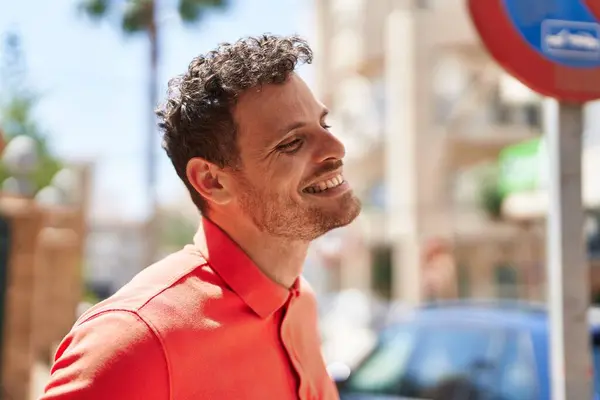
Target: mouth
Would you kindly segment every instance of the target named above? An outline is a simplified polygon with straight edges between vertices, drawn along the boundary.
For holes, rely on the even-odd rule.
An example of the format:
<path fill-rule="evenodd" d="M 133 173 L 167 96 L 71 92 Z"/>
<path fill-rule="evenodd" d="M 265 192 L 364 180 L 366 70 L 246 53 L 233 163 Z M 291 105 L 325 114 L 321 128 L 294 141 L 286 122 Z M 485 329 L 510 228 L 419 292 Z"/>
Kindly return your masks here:
<path fill-rule="evenodd" d="M 341 173 L 331 178 L 323 180 L 303 189 L 303 193 L 314 194 L 322 193 L 336 188 L 346 183 Z"/>

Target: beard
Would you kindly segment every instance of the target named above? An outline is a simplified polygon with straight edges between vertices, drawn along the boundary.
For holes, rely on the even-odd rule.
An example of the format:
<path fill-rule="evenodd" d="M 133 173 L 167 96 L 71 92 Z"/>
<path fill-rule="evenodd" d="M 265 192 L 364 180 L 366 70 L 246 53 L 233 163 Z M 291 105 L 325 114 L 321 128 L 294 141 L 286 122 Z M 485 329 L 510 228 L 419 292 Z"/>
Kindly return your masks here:
<path fill-rule="evenodd" d="M 240 185 L 243 189 L 240 199 L 240 205 L 242 212 L 250 218 L 259 230 L 272 236 L 293 240 L 311 241 L 334 229 L 348 225 L 359 215 L 361 208 L 360 200 L 350 190 L 336 199 L 326 200 L 330 203 L 327 207 L 314 204 L 303 204 L 295 200 L 288 195 L 256 189 L 244 176 L 238 176 Z"/>

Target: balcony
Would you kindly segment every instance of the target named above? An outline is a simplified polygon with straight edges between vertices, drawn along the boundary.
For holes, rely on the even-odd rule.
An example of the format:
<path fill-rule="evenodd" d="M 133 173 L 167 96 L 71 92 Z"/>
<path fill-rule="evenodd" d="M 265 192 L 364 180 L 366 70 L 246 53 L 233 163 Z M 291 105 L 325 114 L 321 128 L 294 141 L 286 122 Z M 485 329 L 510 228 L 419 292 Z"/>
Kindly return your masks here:
<path fill-rule="evenodd" d="M 501 151 L 508 146 L 525 141 L 542 134 L 537 115 L 538 111 L 534 111 L 535 107 L 533 105 L 530 110 L 533 117 L 526 123 L 520 123 L 510 120 L 494 119 L 479 121 L 460 128 L 446 131 L 446 138 L 450 151 L 453 168 L 463 168 L 497 159 Z M 520 111 L 527 111 L 522 109 Z"/>
<path fill-rule="evenodd" d="M 430 16 L 427 23 L 430 27 L 429 31 L 431 36 L 428 39 L 436 46 L 447 48 L 452 48 L 458 50 L 463 50 L 468 52 L 474 50 L 482 53 L 482 48 L 475 28 L 470 19 L 466 0 L 430 0 L 427 7 Z"/>
<path fill-rule="evenodd" d="M 513 79 L 500 72 L 494 64 L 490 63 L 486 69 L 480 72 L 466 71 L 461 73 L 464 82 L 460 88 L 455 88 L 435 94 L 435 113 L 436 125 L 445 139 L 451 155 L 451 167 L 462 168 L 496 159 L 503 148 L 541 135 L 542 131 L 542 109 L 539 97 Z"/>

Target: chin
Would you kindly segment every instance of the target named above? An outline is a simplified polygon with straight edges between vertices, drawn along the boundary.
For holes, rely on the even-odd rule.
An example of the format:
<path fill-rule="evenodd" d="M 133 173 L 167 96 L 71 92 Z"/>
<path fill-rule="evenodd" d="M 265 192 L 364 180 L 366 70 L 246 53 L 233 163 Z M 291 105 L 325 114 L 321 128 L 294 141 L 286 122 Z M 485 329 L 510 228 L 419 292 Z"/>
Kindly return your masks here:
<path fill-rule="evenodd" d="M 361 209 L 360 204 L 357 204 L 357 206 L 349 210 L 347 210 L 348 212 L 342 217 L 338 219 L 336 224 L 331 228 L 334 229 L 346 226 L 350 224 L 359 216 Z"/>
<path fill-rule="evenodd" d="M 310 207 L 299 207 L 295 205 L 288 209 L 283 208 L 279 212 L 273 211 L 267 213 L 268 209 L 259 207 L 259 212 L 253 212 L 248 214 L 255 221 L 255 225 L 262 231 L 274 236 L 292 240 L 311 241 L 323 235 L 332 230 L 346 226 L 355 220 L 361 211 L 361 204 L 358 198 L 350 192 L 340 197 L 337 201 Z"/>
<path fill-rule="evenodd" d="M 360 199 L 351 192 L 342 199 L 340 206 L 340 210 L 343 210 L 345 218 L 348 221 L 346 225 L 350 223 L 356 219 L 360 213 L 362 209 L 362 205 Z"/>
<path fill-rule="evenodd" d="M 332 230 L 346 226 L 353 222 L 359 215 L 362 207 L 359 199 L 355 196 L 351 195 L 336 209 L 334 214 L 324 215 L 321 232 L 317 237 L 323 235 Z"/>

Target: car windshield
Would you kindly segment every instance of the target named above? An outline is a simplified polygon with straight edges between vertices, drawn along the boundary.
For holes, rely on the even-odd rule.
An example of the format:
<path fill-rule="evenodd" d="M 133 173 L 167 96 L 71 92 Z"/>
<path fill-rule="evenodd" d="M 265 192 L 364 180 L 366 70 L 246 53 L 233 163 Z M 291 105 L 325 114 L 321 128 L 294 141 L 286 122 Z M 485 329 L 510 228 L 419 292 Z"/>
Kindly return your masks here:
<path fill-rule="evenodd" d="M 465 326 L 435 325 L 411 325 L 396 327 L 384 333 L 377 347 L 355 370 L 342 388 L 345 393 L 360 393 L 374 395 L 397 396 L 422 399 L 439 399 L 533 400 L 537 399 L 537 379 L 528 336 L 517 332 L 492 330 L 481 327 Z"/>

